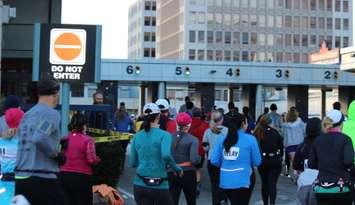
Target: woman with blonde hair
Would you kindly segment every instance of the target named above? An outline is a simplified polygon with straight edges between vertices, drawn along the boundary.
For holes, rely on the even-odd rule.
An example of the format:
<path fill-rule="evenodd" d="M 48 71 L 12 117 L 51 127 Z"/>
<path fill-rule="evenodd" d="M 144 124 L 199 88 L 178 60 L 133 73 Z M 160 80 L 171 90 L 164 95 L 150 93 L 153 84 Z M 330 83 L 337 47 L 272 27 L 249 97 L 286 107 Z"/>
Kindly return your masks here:
<path fill-rule="evenodd" d="M 353 165 L 354 157 L 354 152 L 351 140 L 350 138 L 342 133 L 340 129 L 345 118 L 339 110 L 333 110 L 327 113 L 327 117 L 323 120 L 322 125 L 325 133 L 317 138 L 314 142 L 311 151 L 310 157 L 308 163 L 309 168 L 314 169 L 318 169 L 319 173 L 313 187 L 313 191 L 316 195 L 318 205 L 338 204 L 345 205 L 352 205 L 350 178 L 350 169 Z"/>

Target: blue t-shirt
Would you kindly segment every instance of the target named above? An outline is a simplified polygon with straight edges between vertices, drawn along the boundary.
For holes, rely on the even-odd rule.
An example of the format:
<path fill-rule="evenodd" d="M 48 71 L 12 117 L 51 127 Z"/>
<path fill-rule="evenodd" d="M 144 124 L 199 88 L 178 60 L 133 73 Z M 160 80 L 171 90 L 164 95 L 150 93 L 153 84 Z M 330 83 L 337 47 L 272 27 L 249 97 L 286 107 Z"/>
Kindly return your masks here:
<path fill-rule="evenodd" d="M 18 141 L 17 137 L 12 137 L 14 138 L 8 139 L 0 138 L 0 173 L 9 173 L 14 172 L 15 165 L 16 163 L 17 149 L 18 145 Z"/>
<path fill-rule="evenodd" d="M 223 143 L 226 137 L 222 137 L 218 138 L 213 152 L 211 158 L 211 163 L 216 166 L 220 168 L 220 187 L 224 189 L 228 189 L 247 188 L 250 186 L 250 176 L 252 172 L 253 167 L 260 165 L 261 161 L 261 157 L 260 152 L 256 138 L 253 136 L 241 131 L 238 131 L 239 140 L 238 140 L 237 144 L 231 147 L 228 153 L 224 150 Z"/>

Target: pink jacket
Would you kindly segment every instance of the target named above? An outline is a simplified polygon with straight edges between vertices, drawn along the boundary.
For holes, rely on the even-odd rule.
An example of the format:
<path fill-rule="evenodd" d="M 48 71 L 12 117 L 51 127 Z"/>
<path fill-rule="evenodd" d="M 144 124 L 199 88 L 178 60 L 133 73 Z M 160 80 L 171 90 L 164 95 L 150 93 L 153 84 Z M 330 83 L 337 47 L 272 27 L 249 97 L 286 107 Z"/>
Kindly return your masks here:
<path fill-rule="evenodd" d="M 66 150 L 65 149 L 66 163 L 62 166 L 61 166 L 60 170 L 66 172 L 73 172 L 85 174 L 92 175 L 92 170 L 91 165 L 98 163 L 100 160 L 96 155 L 94 140 L 91 137 L 79 132 L 72 132 L 66 137 L 68 140 L 68 146 Z"/>

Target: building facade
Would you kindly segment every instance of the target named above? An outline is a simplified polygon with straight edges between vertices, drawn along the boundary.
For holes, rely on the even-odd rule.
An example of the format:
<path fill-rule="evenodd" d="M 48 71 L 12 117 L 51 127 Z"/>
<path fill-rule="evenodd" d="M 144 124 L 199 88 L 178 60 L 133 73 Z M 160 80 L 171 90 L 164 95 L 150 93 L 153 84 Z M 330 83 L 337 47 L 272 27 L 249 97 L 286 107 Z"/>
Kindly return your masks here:
<path fill-rule="evenodd" d="M 157 0 L 157 58 L 217 61 L 247 61 L 268 62 L 307 63 L 309 54 L 317 51 L 321 42 L 326 39 L 329 48 L 342 48 L 352 45 L 352 24 L 353 2 L 349 0 Z"/>
<path fill-rule="evenodd" d="M 131 5 L 129 9 L 128 35 L 128 58 L 155 58 L 156 54 L 155 48 L 156 36 L 156 4 L 155 0 L 135 0 Z"/>

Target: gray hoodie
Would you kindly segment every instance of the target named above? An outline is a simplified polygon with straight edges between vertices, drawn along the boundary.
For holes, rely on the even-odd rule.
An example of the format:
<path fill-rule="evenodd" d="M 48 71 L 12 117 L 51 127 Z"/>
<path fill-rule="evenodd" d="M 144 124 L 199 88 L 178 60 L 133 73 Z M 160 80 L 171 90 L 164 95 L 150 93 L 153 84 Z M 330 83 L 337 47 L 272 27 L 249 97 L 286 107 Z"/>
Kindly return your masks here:
<path fill-rule="evenodd" d="M 304 141 L 305 131 L 306 124 L 300 119 L 302 118 L 296 118 L 298 119 L 294 122 L 290 122 L 284 123 L 282 125 L 282 134 L 284 138 L 284 146 L 286 147 L 294 145 L 298 145 Z"/>

